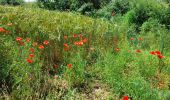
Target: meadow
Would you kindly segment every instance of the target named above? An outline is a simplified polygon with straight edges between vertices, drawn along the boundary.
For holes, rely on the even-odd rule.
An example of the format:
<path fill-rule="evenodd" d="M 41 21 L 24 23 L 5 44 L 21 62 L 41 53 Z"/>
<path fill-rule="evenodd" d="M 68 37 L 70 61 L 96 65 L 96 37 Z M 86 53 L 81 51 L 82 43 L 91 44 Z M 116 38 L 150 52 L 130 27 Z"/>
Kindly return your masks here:
<path fill-rule="evenodd" d="M 145 0 L 139 0 L 138 4 L 131 3 L 131 5 L 127 11 L 118 13 L 110 11 L 110 5 L 109 4 L 96 12 L 93 16 L 82 15 L 82 14 L 76 12 L 62 11 L 56 11 L 46 10 L 38 7 L 22 6 L 12 7 L 14 6 L 0 6 L 0 99 L 5 100 L 88 100 L 170 100 L 170 29 L 170 22 L 170 7 L 168 3 L 152 0 L 145 2 Z"/>

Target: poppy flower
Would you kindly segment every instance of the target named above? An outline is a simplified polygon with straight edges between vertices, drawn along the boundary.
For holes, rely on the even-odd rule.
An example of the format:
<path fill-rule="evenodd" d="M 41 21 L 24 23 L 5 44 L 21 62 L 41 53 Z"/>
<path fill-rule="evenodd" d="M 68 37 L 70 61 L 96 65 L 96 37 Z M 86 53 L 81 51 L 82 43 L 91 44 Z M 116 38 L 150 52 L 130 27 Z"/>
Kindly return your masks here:
<path fill-rule="evenodd" d="M 69 51 L 69 47 L 64 47 L 64 51 Z"/>
<path fill-rule="evenodd" d="M 17 41 L 21 41 L 23 39 L 21 37 L 17 37 L 16 40 Z"/>
<path fill-rule="evenodd" d="M 78 36 L 81 38 L 84 36 L 81 34 Z"/>
<path fill-rule="evenodd" d="M 67 66 L 70 70 L 71 69 L 73 65 L 72 64 L 68 64 Z"/>
<path fill-rule="evenodd" d="M 7 31 L 3 28 L 0 28 L 0 33 L 6 32 Z"/>
<path fill-rule="evenodd" d="M 34 54 L 29 54 L 30 58 L 33 58 L 34 56 Z"/>
<path fill-rule="evenodd" d="M 138 40 L 141 41 L 144 39 L 141 37 L 139 37 Z"/>
<path fill-rule="evenodd" d="M 31 39 L 30 38 L 26 38 L 26 42 L 30 42 Z"/>
<path fill-rule="evenodd" d="M 44 49 L 44 46 L 43 45 L 39 45 L 39 49 Z"/>
<path fill-rule="evenodd" d="M 48 45 L 49 43 L 50 42 L 46 40 L 42 43 L 45 45 Z"/>
<path fill-rule="evenodd" d="M 32 63 L 34 61 L 30 59 L 27 59 L 28 64 L 29 63 Z"/>
<path fill-rule="evenodd" d="M 129 100 L 129 97 L 127 96 L 123 96 L 122 100 Z"/>
<path fill-rule="evenodd" d="M 65 47 L 68 47 L 68 44 L 64 44 Z"/>
<path fill-rule="evenodd" d="M 67 39 L 69 37 L 65 36 L 64 35 L 64 39 Z"/>
<path fill-rule="evenodd" d="M 58 68 L 58 66 L 59 65 L 55 64 L 53 66 L 54 69 Z"/>
<path fill-rule="evenodd" d="M 30 52 L 34 52 L 34 49 L 32 48 L 29 49 Z"/>
<path fill-rule="evenodd" d="M 159 55 L 162 53 L 159 51 L 155 51 L 156 54 Z"/>
<path fill-rule="evenodd" d="M 19 43 L 22 47 L 24 44 L 24 42 L 20 41 L 19 42 Z"/>
<path fill-rule="evenodd" d="M 83 44 L 83 42 L 81 41 L 79 42 L 74 42 L 74 44 L 78 46 L 82 46 Z"/>
<path fill-rule="evenodd" d="M 136 50 L 137 53 L 140 53 L 142 51 L 140 50 Z"/>
<path fill-rule="evenodd" d="M 156 55 L 155 51 L 151 51 L 150 54 L 155 55 Z"/>
<path fill-rule="evenodd" d="M 159 57 L 157 58 L 163 59 L 164 57 L 164 56 L 160 54 L 161 55 L 156 55 Z"/>
<path fill-rule="evenodd" d="M 134 40 L 134 38 L 130 38 L 130 40 Z"/>
<path fill-rule="evenodd" d="M 85 38 L 81 41 L 84 43 L 88 42 L 87 41 L 87 38 Z"/>
<path fill-rule="evenodd" d="M 77 36 L 77 34 L 74 33 L 73 36 L 75 39 Z"/>

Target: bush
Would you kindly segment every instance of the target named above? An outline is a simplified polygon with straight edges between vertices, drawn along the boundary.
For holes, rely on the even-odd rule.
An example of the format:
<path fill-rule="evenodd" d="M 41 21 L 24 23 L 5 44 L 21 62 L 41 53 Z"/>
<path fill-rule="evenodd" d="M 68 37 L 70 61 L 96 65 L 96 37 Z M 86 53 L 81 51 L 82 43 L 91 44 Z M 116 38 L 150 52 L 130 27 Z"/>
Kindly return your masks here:
<path fill-rule="evenodd" d="M 23 1 L 25 0 L 0 0 L 0 4 L 3 5 L 14 5 L 15 6 L 20 5 L 25 2 Z"/>
<path fill-rule="evenodd" d="M 68 11 L 68 10 L 71 11 L 78 11 L 83 14 L 85 14 L 85 12 L 92 12 L 96 10 L 94 9 L 98 9 L 102 7 L 102 5 L 108 4 L 107 3 L 111 0 L 56 0 L 52 1 L 48 0 L 38 0 L 38 3 L 39 7 L 51 10 L 55 10 Z"/>

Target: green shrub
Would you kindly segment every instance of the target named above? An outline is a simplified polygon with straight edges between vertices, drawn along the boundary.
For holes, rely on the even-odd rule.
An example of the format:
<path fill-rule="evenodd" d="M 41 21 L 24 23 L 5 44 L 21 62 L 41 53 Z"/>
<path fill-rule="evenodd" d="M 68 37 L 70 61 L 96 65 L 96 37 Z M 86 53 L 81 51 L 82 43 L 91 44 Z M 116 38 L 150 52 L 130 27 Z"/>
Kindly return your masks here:
<path fill-rule="evenodd" d="M 23 1 L 25 0 L 0 0 L 0 4 L 3 5 L 12 5 L 17 6 L 15 5 L 20 5 L 25 2 Z"/>

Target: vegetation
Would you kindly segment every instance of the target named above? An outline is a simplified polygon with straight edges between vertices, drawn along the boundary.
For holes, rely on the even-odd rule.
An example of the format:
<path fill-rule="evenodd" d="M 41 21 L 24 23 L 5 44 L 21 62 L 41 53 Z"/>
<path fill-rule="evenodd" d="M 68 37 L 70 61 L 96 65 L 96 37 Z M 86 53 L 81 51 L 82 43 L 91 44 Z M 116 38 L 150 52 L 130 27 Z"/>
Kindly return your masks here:
<path fill-rule="evenodd" d="M 0 99 L 41 99 L 53 100 L 64 99 L 73 99 L 80 100 L 78 99 L 113 100 L 170 100 L 170 43 L 170 29 L 169 24 L 170 14 L 169 1 L 141 0 L 134 2 L 136 0 L 130 0 L 126 1 L 122 0 L 115 0 L 111 1 L 107 0 L 102 0 L 97 3 L 99 7 L 95 6 L 95 0 L 81 2 L 78 0 L 53 0 L 56 2 L 49 2 L 47 3 L 41 0 L 37 4 L 42 8 L 38 8 L 35 4 L 23 5 L 18 7 L 4 6 L 0 6 L 0 59 Z M 93 9 L 82 10 L 89 6 L 93 8 Z M 43 8 L 50 9 L 48 10 L 41 9 Z M 57 9 L 59 11 L 53 11 Z"/>
<path fill-rule="evenodd" d="M 13 6 L 19 5 L 24 3 L 24 0 L 0 0 L 0 4 L 3 5 L 15 5 Z"/>

